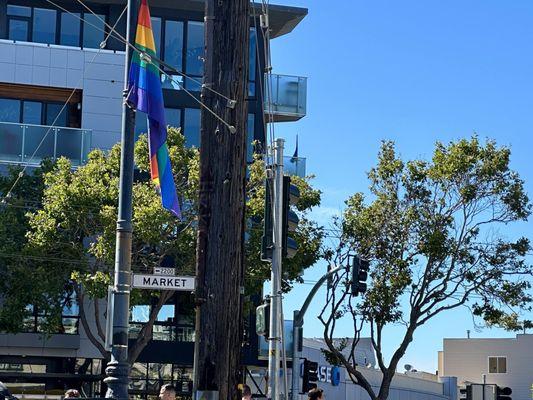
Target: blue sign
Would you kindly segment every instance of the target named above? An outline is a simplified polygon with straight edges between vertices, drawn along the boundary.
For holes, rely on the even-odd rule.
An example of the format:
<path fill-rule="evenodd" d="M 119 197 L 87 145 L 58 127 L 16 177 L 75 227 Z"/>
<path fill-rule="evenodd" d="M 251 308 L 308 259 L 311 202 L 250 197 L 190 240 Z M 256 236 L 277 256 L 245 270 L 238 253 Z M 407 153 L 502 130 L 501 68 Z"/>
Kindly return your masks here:
<path fill-rule="evenodd" d="M 318 367 L 318 378 L 320 382 L 329 383 L 333 386 L 337 386 L 340 384 L 341 376 L 341 369 L 336 366 L 327 366 L 323 365 Z M 303 363 L 300 366 L 300 376 L 303 376 Z"/>

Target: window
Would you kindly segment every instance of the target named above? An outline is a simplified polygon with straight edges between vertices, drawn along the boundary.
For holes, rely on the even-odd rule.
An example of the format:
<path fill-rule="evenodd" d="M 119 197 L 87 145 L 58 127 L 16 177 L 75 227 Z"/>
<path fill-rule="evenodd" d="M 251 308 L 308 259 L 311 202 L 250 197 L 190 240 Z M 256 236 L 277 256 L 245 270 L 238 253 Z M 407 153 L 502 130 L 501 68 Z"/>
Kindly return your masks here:
<path fill-rule="evenodd" d="M 63 104 L 57 103 L 48 103 L 46 106 L 46 119 L 44 125 L 64 126 L 62 127 L 68 126 L 67 122 L 68 118 L 67 113 L 67 107 L 63 108 Z"/>
<path fill-rule="evenodd" d="M 156 53 L 157 57 L 160 57 L 160 52 L 161 52 L 160 48 L 161 42 L 161 27 L 162 25 L 161 18 L 155 17 L 151 17 L 151 22 L 154 39 L 154 41 L 156 49 Z"/>
<path fill-rule="evenodd" d="M 251 97 L 255 96 L 255 90 L 256 68 L 257 50 L 256 48 L 257 36 L 255 28 L 250 28 L 249 47 L 249 76 L 248 91 L 248 95 Z"/>
<path fill-rule="evenodd" d="M 29 7 L 10 5 L 7 6 L 8 26 L 8 37 L 10 40 L 27 41 L 29 40 L 29 30 L 31 18 L 31 13 L 32 9 Z"/>
<path fill-rule="evenodd" d="M 50 44 L 55 44 L 56 24 L 57 14 L 55 10 L 39 8 L 34 8 L 33 22 L 32 37 L 32 41 L 34 42 Z"/>
<path fill-rule="evenodd" d="M 153 340 L 164 341 L 174 341 L 189 342 L 194 341 L 195 311 L 193 299 L 189 294 L 176 294 L 167 304 L 163 305 L 156 318 L 153 328 Z M 151 308 L 149 305 L 137 305 L 132 308 L 129 337 L 133 339 L 137 337 L 145 323 L 148 322 Z"/>
<path fill-rule="evenodd" d="M 177 69 L 178 71 L 182 71 L 183 65 L 183 40 L 184 22 L 168 20 L 165 23 L 165 31 L 164 54 L 164 61 L 171 66 Z"/>
<path fill-rule="evenodd" d="M 488 359 L 489 369 L 489 373 L 494 373 L 492 374 L 501 373 L 507 373 L 507 357 L 489 357 Z"/>
<path fill-rule="evenodd" d="M 99 48 L 101 43 L 104 39 L 105 25 L 104 23 L 105 19 L 105 15 L 98 15 L 96 16 L 85 12 L 84 17 L 85 20 L 83 30 L 83 47 L 92 48 Z"/>
<path fill-rule="evenodd" d="M 204 60 L 204 26 L 203 22 L 192 21 L 188 21 L 187 41 L 186 64 L 186 74 L 190 76 L 199 78 L 199 77 L 203 76 Z M 200 84 L 189 79 L 186 79 L 186 89 L 200 91 Z"/>
<path fill-rule="evenodd" d="M 43 105 L 39 102 L 28 101 L 24 101 L 23 116 L 23 123 L 32 124 L 38 125 L 41 124 L 42 118 L 42 109 Z"/>
<path fill-rule="evenodd" d="M 177 108 L 165 108 L 165 116 L 167 125 L 172 127 L 179 128 L 181 127 L 181 114 L 182 110 Z M 146 114 L 142 112 L 137 112 L 135 122 L 135 142 L 141 134 L 148 134 L 148 126 Z"/>
<path fill-rule="evenodd" d="M 37 42 L 41 43 L 90 48 L 99 48 L 104 38 L 106 15 L 102 13 L 102 7 L 98 11 L 98 17 L 91 13 L 79 10 L 59 12 L 52 8 L 29 7 L 7 4 L 8 39 L 12 40 Z"/>
<path fill-rule="evenodd" d="M 137 398 L 141 396 L 143 399 L 147 395 L 157 395 L 161 386 L 165 384 L 172 384 L 176 389 L 178 398 L 189 397 L 192 391 L 192 370 L 173 364 L 149 363 L 145 363 L 135 362 L 130 370 L 129 392 Z"/>
<path fill-rule="evenodd" d="M 19 41 L 28 41 L 28 36 L 29 24 L 27 21 L 14 19 L 9 19 L 9 39 Z"/>
<path fill-rule="evenodd" d="M 0 98 L 0 122 L 22 123 L 36 125 L 43 125 L 63 127 L 69 126 L 69 109 L 76 106 L 68 106 L 63 109 L 63 103 L 47 102 L 27 100 Z M 56 115 L 58 119 L 55 121 Z"/>
<path fill-rule="evenodd" d="M 253 157 L 254 149 L 253 145 L 255 129 L 255 114 L 251 113 L 248 114 L 247 129 L 247 162 L 251 163 L 253 161 Z"/>
<path fill-rule="evenodd" d="M 12 99 L 0 98 L 0 122 L 7 122 L 18 123 L 22 121 L 20 121 L 21 113 L 21 104 L 20 100 Z"/>
<path fill-rule="evenodd" d="M 72 292 L 71 294 L 65 294 L 65 296 L 62 300 L 63 308 L 61 318 L 61 324 L 56 331 L 51 333 L 68 334 L 78 334 L 79 311 L 75 296 Z M 26 308 L 27 313 L 24 319 L 22 332 L 31 332 L 29 333 L 43 332 L 46 319 L 45 314 L 37 307 L 29 304 Z"/>
<path fill-rule="evenodd" d="M 177 128 L 181 127 L 181 109 L 169 108 L 165 108 L 165 113 L 166 121 L 167 125 L 173 127 Z"/>
<path fill-rule="evenodd" d="M 79 46 L 80 42 L 81 21 L 80 20 L 81 16 L 80 13 L 72 13 L 75 15 L 69 14 L 71 13 L 61 12 L 60 31 L 60 44 L 70 46 Z"/>
<path fill-rule="evenodd" d="M 184 123 L 184 129 L 185 143 L 187 147 L 193 147 L 200 148 L 200 115 L 201 117 L 200 109 L 185 108 Z"/>

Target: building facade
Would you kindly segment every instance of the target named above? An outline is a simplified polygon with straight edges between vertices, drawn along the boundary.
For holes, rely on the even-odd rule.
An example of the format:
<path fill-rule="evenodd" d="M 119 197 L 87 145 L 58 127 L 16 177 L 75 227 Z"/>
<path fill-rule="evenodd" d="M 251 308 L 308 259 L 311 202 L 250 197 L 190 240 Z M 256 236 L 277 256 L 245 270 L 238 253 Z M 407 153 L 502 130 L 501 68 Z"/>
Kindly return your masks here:
<path fill-rule="evenodd" d="M 122 95 L 124 80 L 124 44 L 114 35 L 109 35 L 111 25 L 124 37 L 125 33 L 125 0 L 106 0 L 84 1 L 94 14 L 75 1 L 61 0 L 0 0 L 0 171 L 8 165 L 36 167 L 46 158 L 69 157 L 75 167 L 84 164 L 91 149 L 109 149 L 120 140 Z M 87 331 L 80 322 L 78 306 L 72 300 L 63 312 L 61 331 L 45 337 L 41 332 L 40 313 L 29 305 L 29 315 L 20 334 L 0 334 L 0 380 L 7 384 L 18 397 L 29 398 L 42 396 L 59 397 L 67 387 L 81 388 L 86 396 L 101 396 L 101 382 L 104 366 L 101 354 L 90 339 L 90 331 L 98 331 L 95 317 Z M 165 74 L 161 74 L 167 124 L 182 129 L 188 146 L 200 146 L 200 111 L 198 102 L 203 70 L 204 44 L 204 0 L 150 0 L 153 31 L 159 58 L 172 68 L 163 67 Z M 153 338 L 132 367 L 130 388 L 133 396 L 143 399 L 156 394 L 162 383 L 174 383 L 183 398 L 189 395 L 194 342 L 193 303 L 189 293 L 177 293 L 162 309 L 155 322 Z M 251 5 L 248 98 L 248 159 L 252 160 L 252 141 L 265 143 L 265 122 L 297 121 L 306 114 L 306 77 L 272 74 L 270 97 L 266 98 L 264 84 L 265 54 L 259 19 L 260 7 Z M 269 5 L 270 38 L 289 34 L 308 13 L 304 8 Z M 146 321 L 149 305 L 133 309 L 130 336 L 133 341 Z M 105 302 L 88 302 L 84 307 L 89 315 L 99 315 L 104 322 Z M 146 118 L 138 113 L 136 120 L 136 135 L 146 132 Z M 305 174 L 305 160 L 287 163 L 299 175 Z M 257 350 L 257 340 L 250 338 L 245 357 L 249 360 Z M 183 72 L 186 76 L 174 73 L 173 69 Z"/>
<path fill-rule="evenodd" d="M 443 350 L 439 354 L 439 375 L 453 375 L 457 377 L 459 386 L 468 383 L 481 383 L 484 375 L 487 384 L 495 384 L 502 387 L 510 387 L 513 392 L 511 397 L 515 400 L 526 400 L 532 398 L 533 372 L 530 364 L 533 357 L 533 334 L 519 334 L 514 338 L 507 338 L 481 339 L 467 338 L 462 339 L 448 338 L 443 340 Z"/>
<path fill-rule="evenodd" d="M 352 382 L 347 371 L 342 367 L 330 365 L 324 356 L 322 349 L 326 348 L 323 339 L 309 338 L 304 338 L 301 357 L 318 363 L 318 379 L 317 386 L 325 391 L 325 399 L 346 400 L 370 400 L 366 391 Z M 439 379 L 436 375 L 427 373 L 411 372 L 400 373 L 398 372 L 393 379 L 388 400 L 456 400 L 457 385 L 449 385 L 450 378 Z M 370 383 L 375 391 L 379 390 L 382 376 L 381 372 L 376 366 L 376 359 L 370 338 L 361 338 L 355 349 L 355 359 L 359 369 Z M 248 376 L 247 383 L 258 396 L 262 396 L 266 393 L 265 368 L 257 367 L 250 367 L 251 372 Z M 307 396 L 299 393 L 297 400 L 306 400 Z M 289 370 L 288 382 L 289 390 L 292 381 Z M 283 379 L 280 379 L 281 384 L 283 388 Z M 299 391 L 301 390 L 301 380 Z"/>

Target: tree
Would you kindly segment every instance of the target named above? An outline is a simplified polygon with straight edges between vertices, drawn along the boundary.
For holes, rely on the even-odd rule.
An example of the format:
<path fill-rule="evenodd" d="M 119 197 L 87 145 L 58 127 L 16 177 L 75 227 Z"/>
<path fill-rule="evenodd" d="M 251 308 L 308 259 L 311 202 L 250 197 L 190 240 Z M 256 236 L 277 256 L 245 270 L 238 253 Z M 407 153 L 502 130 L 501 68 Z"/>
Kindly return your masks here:
<path fill-rule="evenodd" d="M 523 258 L 530 249 L 529 240 L 523 237 L 513 241 L 506 239 L 506 232 L 498 232 L 514 222 L 526 221 L 531 212 L 531 206 L 518 173 L 510 169 L 510 150 L 489 140 L 483 143 L 475 137 L 445 144 L 437 142 L 431 161 L 415 160 L 405 162 L 400 159 L 392 142 L 384 142 L 379 153 L 378 163 L 369 173 L 371 199 L 367 202 L 363 194 L 358 193 L 349 198 L 340 225 L 342 236 L 338 254 L 345 255 L 350 250 L 371 262 L 369 289 L 361 298 L 351 296 L 349 271 L 339 274 L 334 281 L 319 319 L 323 323 L 327 357 L 333 362 L 346 367 L 352 381 L 363 388 L 372 399 L 384 400 L 388 398 L 390 386 L 400 360 L 413 340 L 415 331 L 438 315 L 461 306 L 469 307 L 474 316 L 509 329 L 520 329 L 524 322 L 519 322 L 519 313 L 530 310 L 529 279 L 533 271 Z M 379 390 L 375 391 L 357 366 L 354 352 L 363 328 L 368 328 L 382 378 Z M 405 326 L 404 332 L 395 351 L 388 359 L 384 354 L 385 328 L 392 324 Z M 353 340 L 334 340 L 336 327 L 342 318 L 352 321 L 354 330 Z"/>
<path fill-rule="evenodd" d="M 0 331 L 20 332 L 30 311 L 26 305 L 34 305 L 39 311 L 42 331 L 46 333 L 63 331 L 61 316 L 62 308 L 75 296 L 79 305 L 80 321 L 90 340 L 106 360 L 109 354 L 103 349 L 105 300 L 108 285 L 112 282 L 115 245 L 115 229 L 118 198 L 118 185 L 120 148 L 118 144 L 108 153 L 98 150 L 91 151 L 87 164 L 74 170 L 68 160 L 63 158 L 54 163 L 47 162 L 32 175 L 24 175 L 5 205 L 0 208 L 0 297 Z M 135 146 L 136 165 L 141 169 L 134 184 L 132 266 L 133 271 L 151 273 L 153 268 L 169 257 L 175 260 L 178 273 L 186 275 L 194 275 L 196 239 L 197 197 L 199 173 L 198 149 L 184 147 L 185 139 L 178 129 L 168 128 L 168 140 L 175 181 L 183 209 L 183 221 L 179 220 L 161 207 L 160 199 L 148 177 L 148 153 L 146 136 L 142 135 Z M 129 360 L 132 364 L 152 337 L 152 329 L 159 311 L 172 295 L 171 291 L 156 291 L 132 290 L 131 306 L 151 304 L 148 320 L 129 351 Z M 252 224 L 250 238 L 247 242 L 247 262 L 256 266 L 247 273 L 247 293 L 256 293 L 263 281 L 269 278 L 268 265 L 259 260 L 260 237 L 256 225 Z M 248 205 L 257 224 L 261 224 L 262 210 L 257 205 L 262 202 L 261 182 L 264 176 L 264 162 L 258 155 L 250 168 Z M 319 192 L 311 188 L 307 180 L 300 180 L 301 190 L 309 194 L 307 202 L 302 203 L 303 216 L 311 206 L 319 204 Z M 300 250 L 302 261 L 318 259 L 319 245 L 311 245 L 304 245 Z M 0 179 L 0 193 L 6 194 L 20 171 L 15 170 L 10 174 Z M 293 268 L 287 277 L 287 285 L 312 263 L 309 261 Z M 319 242 L 321 237 L 317 228 L 315 240 Z"/>

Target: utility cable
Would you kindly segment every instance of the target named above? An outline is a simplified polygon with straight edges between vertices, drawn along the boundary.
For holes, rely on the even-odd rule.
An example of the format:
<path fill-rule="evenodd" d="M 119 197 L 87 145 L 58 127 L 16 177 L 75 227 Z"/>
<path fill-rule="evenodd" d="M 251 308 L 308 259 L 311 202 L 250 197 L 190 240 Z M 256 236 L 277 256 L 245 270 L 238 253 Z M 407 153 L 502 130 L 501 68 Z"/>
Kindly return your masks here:
<path fill-rule="evenodd" d="M 105 44 L 110 36 L 110 32 L 100 44 L 98 51 L 94 55 L 85 68 L 77 84 L 73 89 L 65 102 L 60 110 L 57 114 L 53 121 L 37 146 L 30 157 L 29 161 L 24 165 L 23 169 L 19 173 L 15 181 L 2 200 L 2 203 L 5 203 L 5 200 L 10 198 L 12 192 L 24 174 L 29 165 L 46 139 L 51 130 L 56 127 L 55 125 L 63 112 L 76 92 L 82 84 L 85 76 L 86 71 L 95 60 L 105 46 Z M 127 8 L 127 5 L 121 13 L 117 19 L 114 26 L 116 26 L 124 14 Z"/>

